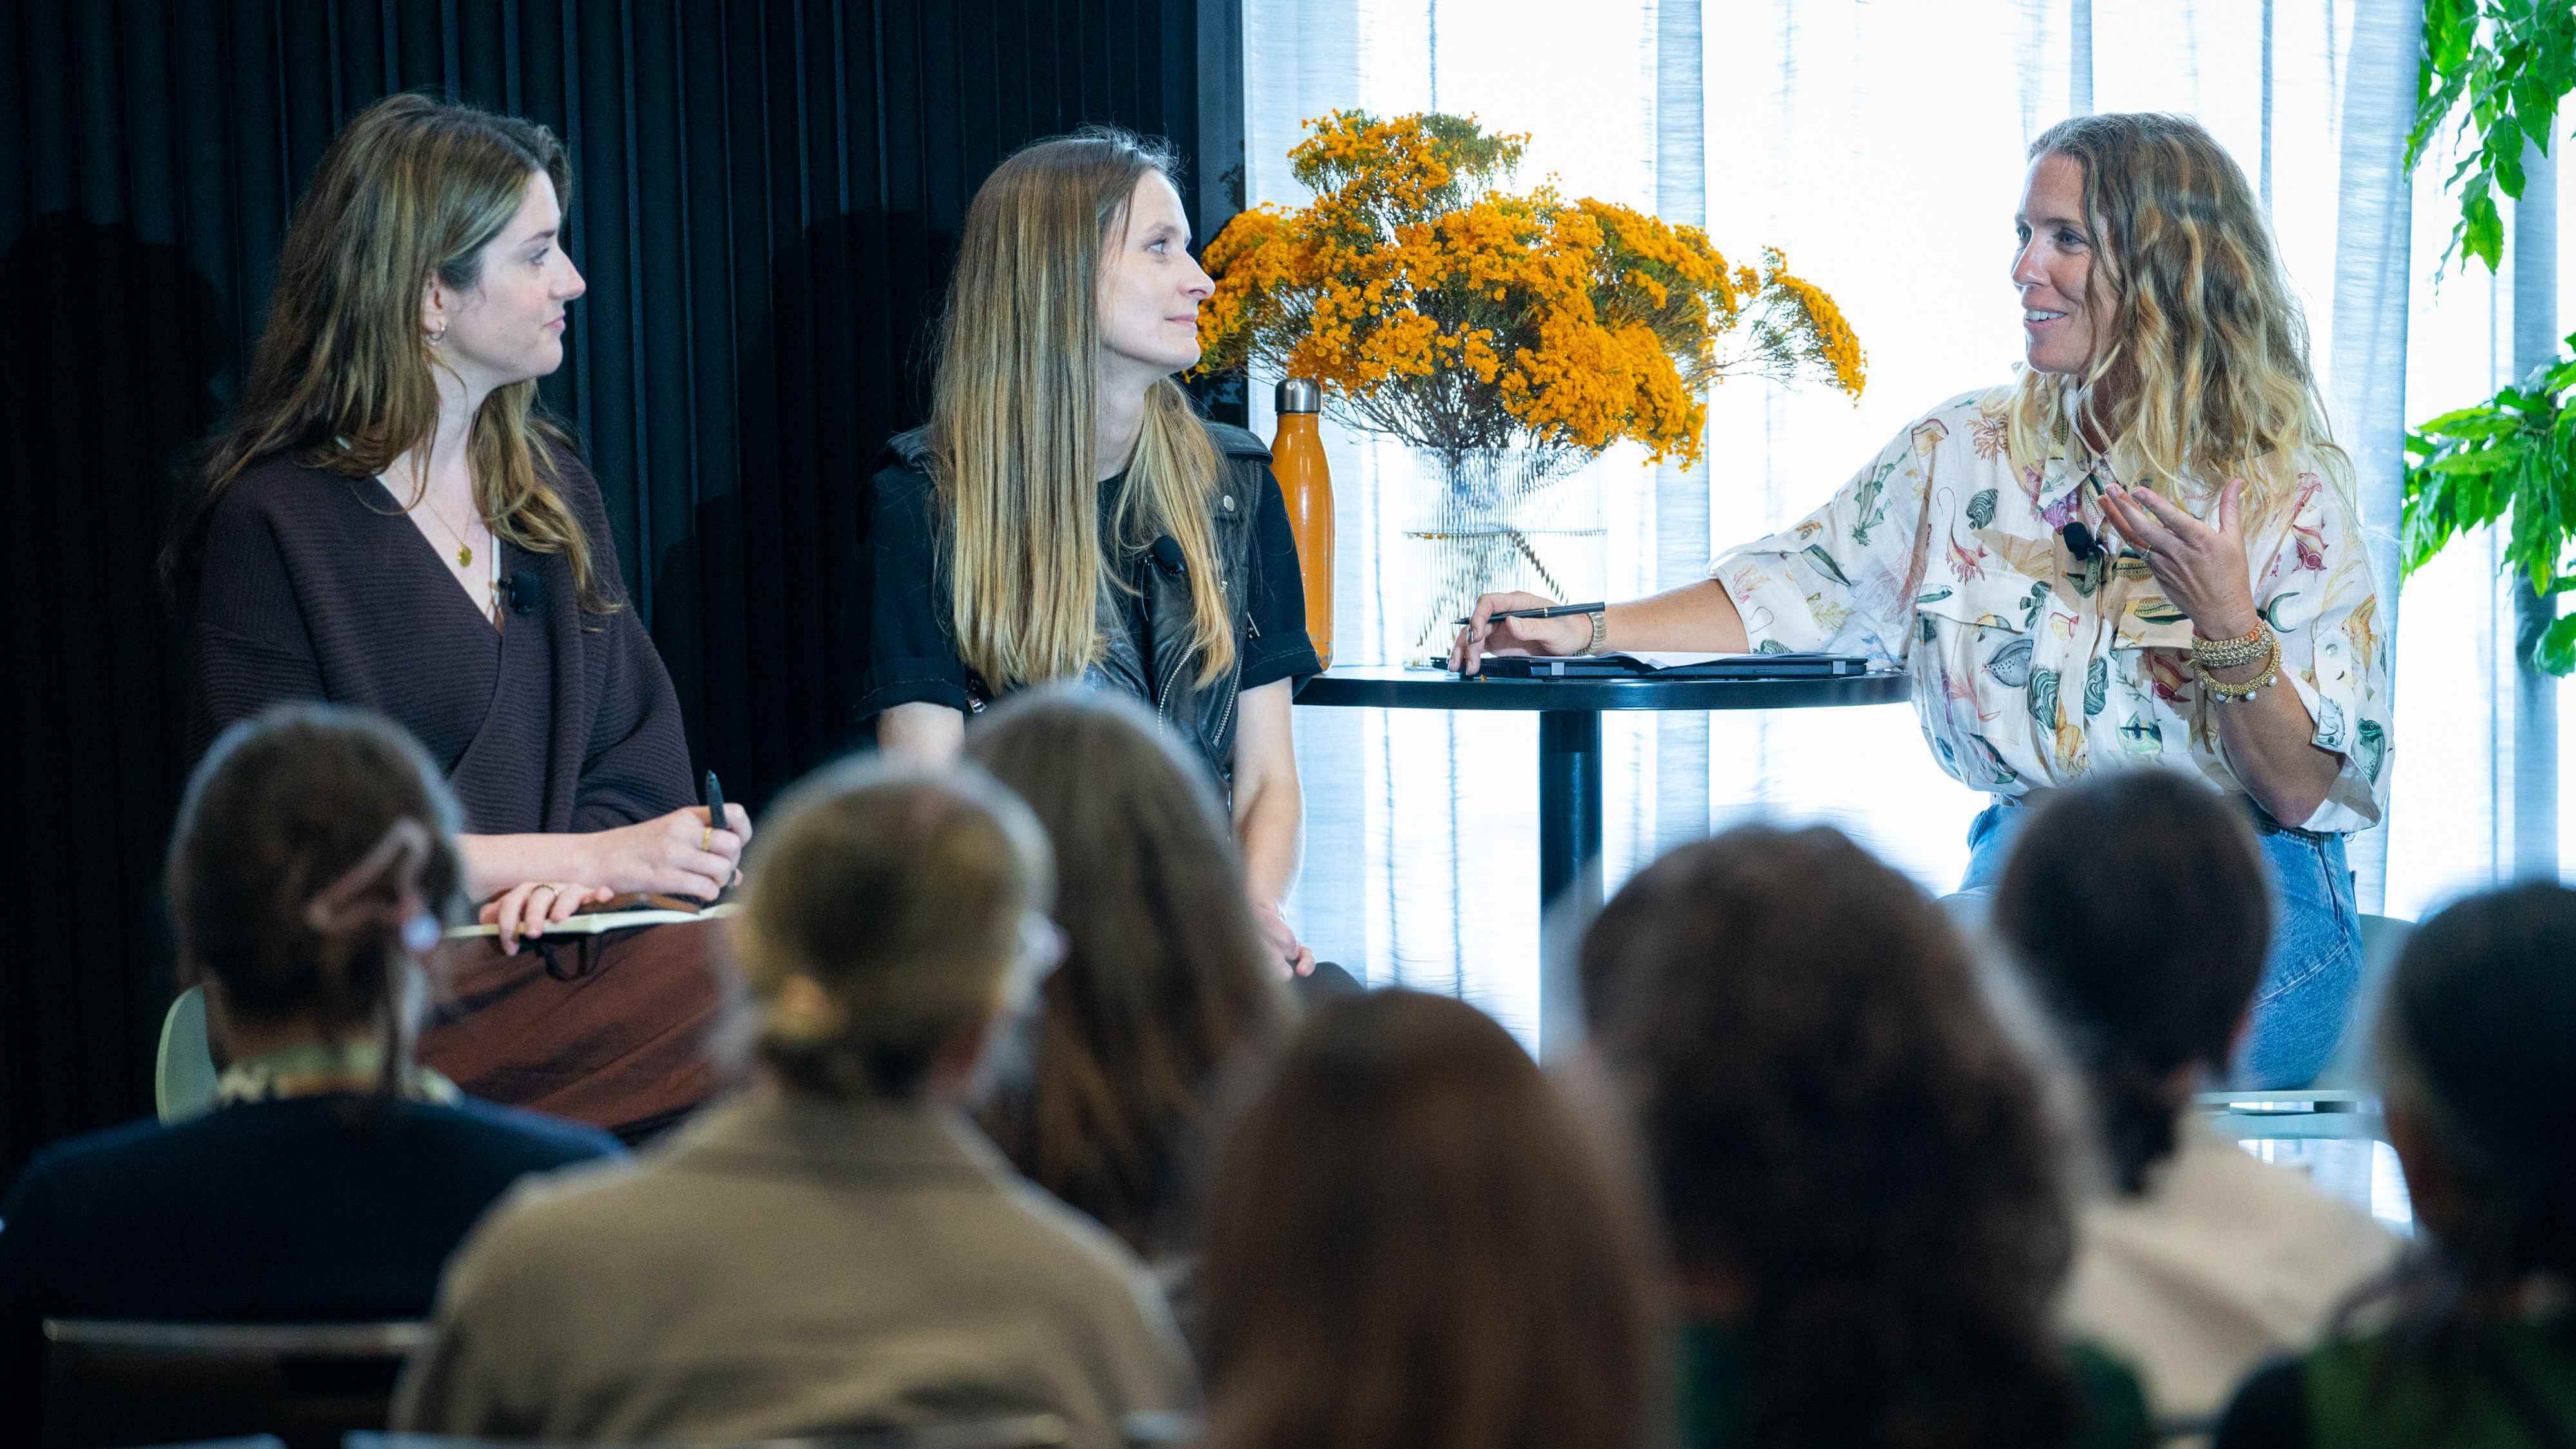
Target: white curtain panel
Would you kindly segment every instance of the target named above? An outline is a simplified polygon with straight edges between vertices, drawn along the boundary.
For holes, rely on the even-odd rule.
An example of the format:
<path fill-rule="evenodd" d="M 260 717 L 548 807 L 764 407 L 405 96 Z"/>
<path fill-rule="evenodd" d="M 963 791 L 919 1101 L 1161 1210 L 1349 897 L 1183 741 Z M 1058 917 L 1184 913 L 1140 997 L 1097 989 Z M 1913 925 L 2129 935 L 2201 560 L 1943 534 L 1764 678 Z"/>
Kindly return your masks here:
<path fill-rule="evenodd" d="M 1686 472 L 1617 448 L 1592 466 L 1605 497 L 1603 543 L 1566 586 L 1579 597 L 1628 597 L 1696 577 L 1717 550 L 1804 513 L 1917 414 L 1951 396 L 2006 379 L 2019 356 L 2011 223 L 2031 139 L 2083 109 L 2184 111 L 2207 124 L 2263 191 L 2307 312 L 2339 437 L 2354 452 L 2385 576 L 2392 582 L 2401 426 L 2482 397 L 2515 372 L 2515 276 L 2434 272 L 2452 216 L 2438 153 L 2409 182 L 2396 169 L 2413 94 L 2420 7 L 2414 0 L 1954 0 L 1936 5 L 1793 0 L 1245 0 L 1248 198 L 1294 206 L 1308 199 L 1285 166 L 1304 120 L 1337 108 L 1463 112 L 1532 138 L 1524 176 L 1702 225 L 1732 259 L 1773 244 L 1842 303 L 1871 358 L 1864 398 L 1736 381 L 1713 390 L 1705 464 Z M 1535 720 L 1508 715 L 1299 709 L 1296 730 L 1309 819 L 1305 876 L 1291 909 L 1310 943 L 1373 981 L 1449 990 L 1479 1002 L 1534 1043 L 1539 1015 Z M 2411 917 L 2462 891 L 2536 861 L 2536 835 L 2555 847 L 2557 762 L 2531 744 L 2534 689 L 2514 661 L 2515 602 L 2484 539 L 2466 542 L 2409 584 L 2400 614 L 2398 768 L 2390 823 L 2355 843 L 2364 909 Z M 1862 709 L 1607 718 L 1606 877 L 1610 889 L 1663 849 L 1748 817 L 1836 823 L 1936 893 L 1956 886 L 1968 823 L 1985 800 L 1939 773 L 1905 705 Z M 1336 663 L 1397 663 L 1414 651 L 1391 611 L 1407 506 L 1427 483 L 1402 448 L 1326 426 L 1338 511 Z M 2554 218 L 2533 209 L 2515 245 L 2558 247 Z M 1269 434 L 1271 377 L 1254 378 L 1255 428 Z M 2546 833 L 2530 817 L 2545 782 L 2552 814 Z"/>

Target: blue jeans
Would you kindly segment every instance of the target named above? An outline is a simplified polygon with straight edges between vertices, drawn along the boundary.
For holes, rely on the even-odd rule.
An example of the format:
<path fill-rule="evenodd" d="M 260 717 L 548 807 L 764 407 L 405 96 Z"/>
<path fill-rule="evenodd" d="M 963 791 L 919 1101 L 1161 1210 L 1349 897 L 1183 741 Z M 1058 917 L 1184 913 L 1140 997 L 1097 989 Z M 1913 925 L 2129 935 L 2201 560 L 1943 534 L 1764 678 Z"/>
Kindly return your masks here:
<path fill-rule="evenodd" d="M 2243 1091 L 2310 1086 L 2335 1053 L 2357 994 L 2363 958 L 2357 909 L 2342 836 L 2257 832 L 2256 841 L 2273 889 L 2274 933 L 2253 1009 L 2252 1028 L 2233 1068 L 2234 1086 Z M 1976 818 L 1969 830 L 1970 859 L 1960 894 L 1987 897 L 1999 882 L 2014 839 L 2030 817 L 2026 807 L 1999 799 Z"/>

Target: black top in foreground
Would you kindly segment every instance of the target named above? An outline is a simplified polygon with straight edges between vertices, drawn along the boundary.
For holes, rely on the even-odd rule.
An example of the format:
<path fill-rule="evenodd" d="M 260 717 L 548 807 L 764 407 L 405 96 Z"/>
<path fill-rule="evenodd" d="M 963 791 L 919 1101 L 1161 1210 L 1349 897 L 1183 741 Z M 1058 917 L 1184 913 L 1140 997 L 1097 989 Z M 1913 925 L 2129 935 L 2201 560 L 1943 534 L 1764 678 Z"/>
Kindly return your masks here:
<path fill-rule="evenodd" d="M 1393 666 L 1338 667 L 1303 681 L 1296 695 L 1297 705 L 1448 710 L 1583 711 L 1612 710 L 1700 711 L 1855 706 L 1906 702 L 1910 698 L 1911 678 L 1896 671 L 1855 676 L 1772 679 L 1491 679 Z"/>

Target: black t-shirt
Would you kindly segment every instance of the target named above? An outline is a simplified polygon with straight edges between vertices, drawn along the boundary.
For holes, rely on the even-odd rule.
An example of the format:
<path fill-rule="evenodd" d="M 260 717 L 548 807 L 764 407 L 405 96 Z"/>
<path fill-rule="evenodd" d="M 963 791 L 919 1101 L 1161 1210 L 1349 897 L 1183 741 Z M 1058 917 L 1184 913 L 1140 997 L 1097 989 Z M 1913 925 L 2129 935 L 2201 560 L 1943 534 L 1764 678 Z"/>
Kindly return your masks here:
<path fill-rule="evenodd" d="M 891 465 L 871 480 L 867 524 L 869 577 L 859 595 L 870 612 L 864 627 L 869 653 L 856 689 L 855 719 L 863 723 L 900 704 L 923 701 L 969 710 L 968 671 L 949 632 L 949 599 L 934 551 L 934 487 L 925 472 Z M 1279 485 L 1265 466 L 1250 540 L 1247 615 L 1251 630 L 1241 645 L 1240 688 L 1247 691 L 1275 681 L 1319 673 L 1322 666 L 1306 633 L 1302 579 L 1296 545 Z M 1144 573 L 1152 566 L 1149 551 L 1120 549 L 1113 526 L 1112 509 L 1124 480 L 1123 473 L 1100 484 L 1103 545 L 1118 552 L 1113 563 L 1135 590 L 1120 594 L 1130 630 L 1150 654 Z"/>

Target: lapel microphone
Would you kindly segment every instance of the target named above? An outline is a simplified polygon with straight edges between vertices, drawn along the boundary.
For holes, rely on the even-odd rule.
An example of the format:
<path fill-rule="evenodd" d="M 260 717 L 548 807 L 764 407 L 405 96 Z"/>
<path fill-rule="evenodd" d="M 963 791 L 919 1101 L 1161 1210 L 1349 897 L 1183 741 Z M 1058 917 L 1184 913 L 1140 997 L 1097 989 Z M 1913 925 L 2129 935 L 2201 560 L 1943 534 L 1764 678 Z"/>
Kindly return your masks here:
<path fill-rule="evenodd" d="M 2089 563 L 2104 553 L 2103 547 L 2088 527 L 2080 521 L 2071 520 L 2058 531 L 2073 557 L 2081 562 Z"/>
<path fill-rule="evenodd" d="M 1150 548 L 1150 553 L 1155 566 L 1168 576 L 1175 578 L 1186 578 L 1187 570 L 1185 557 L 1179 544 L 1173 536 L 1166 534 L 1155 539 Z"/>
<path fill-rule="evenodd" d="M 511 572 L 502 579 L 502 588 L 509 608 L 514 615 L 524 617 L 534 614 L 544 599 L 543 577 L 523 570 Z"/>

